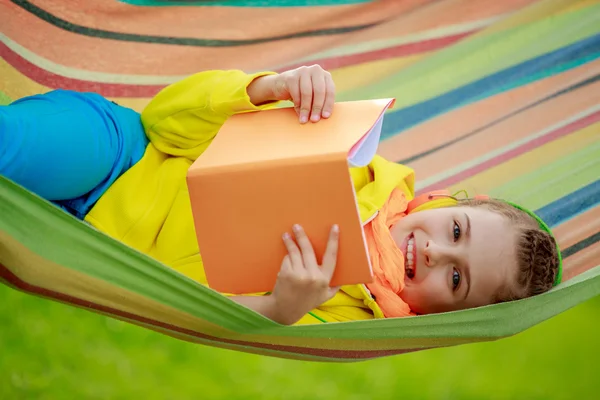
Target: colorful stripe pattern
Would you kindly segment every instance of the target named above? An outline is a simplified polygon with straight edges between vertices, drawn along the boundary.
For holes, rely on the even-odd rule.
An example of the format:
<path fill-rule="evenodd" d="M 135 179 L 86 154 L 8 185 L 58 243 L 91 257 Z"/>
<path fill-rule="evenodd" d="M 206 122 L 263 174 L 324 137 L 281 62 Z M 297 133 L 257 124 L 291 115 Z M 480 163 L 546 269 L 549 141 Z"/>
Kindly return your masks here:
<path fill-rule="evenodd" d="M 553 227 L 565 255 L 565 283 L 550 293 L 527 300 L 447 314 L 404 319 L 293 327 L 280 327 L 93 230 L 5 180 L 0 180 L 0 280 L 21 290 L 99 312 L 193 342 L 279 357 L 329 361 L 360 360 L 424 349 L 500 338 L 514 334 L 600 293 L 600 228 L 600 1 L 583 0 L 478 0 L 332 1 L 324 2 L 300 1 L 254 2 L 178 2 L 75 0 L 0 0 L 0 103 L 59 87 L 99 93 L 140 111 L 152 95 L 167 84 L 202 69 L 281 70 L 301 64 L 318 63 L 333 71 L 340 100 L 395 96 L 397 106 L 386 115 L 380 155 L 416 168 L 418 192 L 440 187 L 510 199 L 537 211 Z"/>

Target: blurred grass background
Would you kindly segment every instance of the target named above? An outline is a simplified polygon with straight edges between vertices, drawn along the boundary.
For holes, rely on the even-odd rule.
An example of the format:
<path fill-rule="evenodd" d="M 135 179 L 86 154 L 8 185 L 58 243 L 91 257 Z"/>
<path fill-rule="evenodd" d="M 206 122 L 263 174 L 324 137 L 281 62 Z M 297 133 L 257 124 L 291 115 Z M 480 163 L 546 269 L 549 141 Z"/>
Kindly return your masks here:
<path fill-rule="evenodd" d="M 600 355 L 600 296 L 516 336 L 495 342 L 473 344 L 444 349 L 439 349 L 351 364 L 311 363 L 264 357 L 195 345 L 83 310 L 24 294 L 0 285 L 0 342 L 3 346 L 0 361 L 0 399 L 131 399 L 138 396 L 147 399 L 339 399 L 349 400 L 390 399 L 597 399 L 600 387 L 595 359 Z"/>
<path fill-rule="evenodd" d="M 131 399 L 137 396 L 147 399 L 340 399 L 347 400 L 394 399 L 598 399 L 600 386 L 595 362 L 600 352 L 600 296 L 516 336 L 499 341 L 426 351 L 359 363 L 343 364 L 310 363 L 271 358 L 194 345 L 93 313 L 27 295 L 0 285 L 0 400 L 43 399 Z M 351 87 L 369 84 L 372 74 L 365 74 L 364 64 L 340 72 L 342 81 Z M 32 91 L 46 91 L 44 87 L 20 77 L 2 90 L 11 89 L 13 99 Z M 385 61 L 377 61 L 372 64 L 393 71 L 408 61 L 399 57 Z M 32 34 L 22 29 L 23 20 L 15 18 L 14 39 Z M 110 54 L 101 54 L 96 65 L 98 71 L 112 65 Z M 452 9 L 457 14 L 480 3 L 456 1 Z M 187 61 L 197 69 L 206 69 L 205 58 L 191 58 Z M 525 46 L 530 39 L 543 44 L 543 35 L 522 37 Z M 153 46 L 145 54 L 140 46 L 136 57 L 150 57 Z M 45 40 L 38 40 L 40 54 L 50 44 Z M 0 104 L 8 103 L 10 97 L 0 90 Z M 482 50 L 479 60 L 487 61 L 492 54 Z M 124 97 L 118 101 L 133 106 L 134 100 Z M 119 49 L 119 41 L 110 44 L 116 55 Z M 549 17 L 558 22 L 560 15 L 551 13 Z M 458 22 L 447 16 L 449 26 Z M 356 70 L 363 75 L 355 82 Z M 514 54 L 519 55 L 520 47 L 515 45 Z M 416 90 L 413 98 L 421 98 Z M 574 30 L 563 27 L 565 33 Z M 83 41 L 83 36 L 73 36 Z"/>

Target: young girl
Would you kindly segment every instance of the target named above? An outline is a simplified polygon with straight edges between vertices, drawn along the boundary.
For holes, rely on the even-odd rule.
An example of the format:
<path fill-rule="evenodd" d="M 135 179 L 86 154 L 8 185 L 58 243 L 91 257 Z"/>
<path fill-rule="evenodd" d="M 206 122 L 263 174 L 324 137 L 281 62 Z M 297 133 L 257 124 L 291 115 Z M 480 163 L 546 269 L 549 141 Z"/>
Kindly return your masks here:
<path fill-rule="evenodd" d="M 335 88 L 331 75 L 316 65 L 275 74 L 270 72 L 247 74 L 240 71 L 207 71 L 196 74 L 163 89 L 140 115 L 94 94 L 58 90 L 25 98 L 0 108 L 0 173 L 109 235 L 153 257 L 190 278 L 207 284 L 196 240 L 185 177 L 188 167 L 207 147 L 227 118 L 236 113 L 263 110 L 282 100 L 292 100 L 301 124 L 329 117 L 334 110 Z M 373 284 L 330 288 L 329 283 L 335 268 L 339 230 L 334 225 L 322 261 L 317 260 L 309 239 L 298 224 L 292 227 L 293 233 L 282 233 L 287 251 L 273 292 L 259 296 L 232 296 L 233 300 L 282 324 L 311 323 L 405 316 L 461 310 L 534 295 L 548 290 L 560 280 L 560 254 L 549 230 L 536 216 L 504 201 L 485 199 L 458 200 L 441 192 L 414 198 L 414 171 L 376 156 L 367 167 L 350 169 L 375 275 Z"/>

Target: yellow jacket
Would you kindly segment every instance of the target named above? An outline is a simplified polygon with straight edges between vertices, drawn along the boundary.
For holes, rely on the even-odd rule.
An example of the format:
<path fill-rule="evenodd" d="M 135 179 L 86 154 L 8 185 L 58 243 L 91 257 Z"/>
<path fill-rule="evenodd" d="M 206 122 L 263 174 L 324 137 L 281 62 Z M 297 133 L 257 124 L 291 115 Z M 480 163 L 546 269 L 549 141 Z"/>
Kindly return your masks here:
<path fill-rule="evenodd" d="M 227 118 L 236 113 L 262 110 L 275 105 L 253 106 L 246 92 L 247 85 L 257 77 L 271 73 L 248 74 L 236 70 L 201 72 L 163 89 L 148 105 L 142 113 L 141 118 L 150 142 L 141 160 L 116 181 L 100 199 L 87 216 L 85 220 L 101 231 L 154 258 L 202 284 L 207 284 L 196 239 L 186 180 L 186 173 L 191 164 L 207 147 Z M 401 187 L 410 200 L 414 195 L 414 174 L 410 168 L 389 162 L 376 155 L 368 167 L 350 169 L 357 196 L 361 220 L 365 223 L 371 220 L 387 199 L 394 187 Z M 299 324 L 379 318 L 383 318 L 383 314 L 364 285 L 345 286 L 333 298 L 303 318 Z"/>

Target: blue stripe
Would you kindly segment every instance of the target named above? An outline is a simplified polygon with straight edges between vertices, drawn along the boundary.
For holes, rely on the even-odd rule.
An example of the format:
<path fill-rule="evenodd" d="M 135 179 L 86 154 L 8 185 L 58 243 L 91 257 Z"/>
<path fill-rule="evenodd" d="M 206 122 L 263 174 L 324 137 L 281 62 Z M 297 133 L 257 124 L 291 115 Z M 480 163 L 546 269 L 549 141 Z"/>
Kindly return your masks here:
<path fill-rule="evenodd" d="M 480 98 L 482 93 L 486 93 L 490 96 L 512 87 L 511 83 L 529 83 L 528 79 L 533 75 L 539 79 L 563 70 L 560 66 L 569 66 L 573 68 L 600 57 L 600 34 L 589 38 L 506 69 L 434 98 L 405 108 L 390 112 L 385 116 L 381 138 L 383 140 L 436 116 L 462 106 Z"/>
<path fill-rule="evenodd" d="M 482 93 L 479 95 L 460 105 L 461 107 L 464 105 L 477 102 L 486 98 L 491 97 L 500 93 L 506 92 L 527 84 L 559 74 L 594 60 L 600 57 L 600 52 L 595 52 L 582 58 L 548 68 L 530 76 L 524 77 L 522 79 L 516 80 Z"/>
<path fill-rule="evenodd" d="M 600 179 L 594 182 L 535 211 L 536 214 L 546 222 L 549 226 L 554 227 L 561 224 L 594 207 L 600 206 Z"/>

